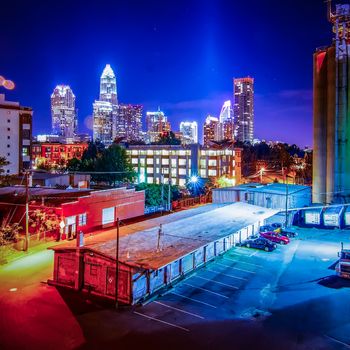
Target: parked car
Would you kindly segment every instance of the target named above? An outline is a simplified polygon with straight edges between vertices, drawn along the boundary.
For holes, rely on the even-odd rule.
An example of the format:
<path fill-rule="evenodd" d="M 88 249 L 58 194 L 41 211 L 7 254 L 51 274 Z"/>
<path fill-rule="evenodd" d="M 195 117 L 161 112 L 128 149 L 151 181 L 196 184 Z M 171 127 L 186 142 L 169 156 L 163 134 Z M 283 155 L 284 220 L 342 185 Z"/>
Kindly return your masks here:
<path fill-rule="evenodd" d="M 290 241 L 291 240 L 287 237 L 273 231 L 269 231 L 271 232 L 260 232 L 260 236 L 261 236 L 273 242 L 281 244 L 288 244 Z"/>
<path fill-rule="evenodd" d="M 295 232 L 282 229 L 282 232 L 281 230 L 280 235 L 285 236 L 291 238 L 293 238 L 297 236 L 297 232 L 296 234 Z"/>
<path fill-rule="evenodd" d="M 273 232 L 271 231 L 278 233 L 282 232 L 281 231 L 281 227 L 277 227 L 272 225 L 263 225 L 265 226 L 261 226 L 259 230 L 261 232 Z"/>
<path fill-rule="evenodd" d="M 268 251 L 273 251 L 277 246 L 276 244 L 262 237 L 259 237 L 255 238 L 251 238 L 244 241 L 241 245 L 242 246 L 244 246 L 248 248 L 254 248 L 263 250 Z"/>

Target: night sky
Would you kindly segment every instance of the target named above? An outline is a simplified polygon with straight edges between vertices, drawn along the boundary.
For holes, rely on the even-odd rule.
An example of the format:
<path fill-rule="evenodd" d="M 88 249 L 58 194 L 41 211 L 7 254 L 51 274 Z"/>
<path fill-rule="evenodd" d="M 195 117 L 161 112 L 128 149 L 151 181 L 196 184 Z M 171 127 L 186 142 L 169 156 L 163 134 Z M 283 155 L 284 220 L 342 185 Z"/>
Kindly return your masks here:
<path fill-rule="evenodd" d="M 159 106 L 168 116 L 174 130 L 178 130 L 179 122 L 186 119 L 198 121 L 200 129 L 208 113 L 218 116 L 223 102 L 232 97 L 232 78 L 250 75 L 255 78 L 255 137 L 270 140 L 279 140 L 304 146 L 312 146 L 312 55 L 316 47 L 331 44 L 331 26 L 326 19 L 326 6 L 323 0 L 295 0 L 193 1 L 189 0 L 159 1 L 103 1 L 13 1 L 2 2 L 0 40 L 0 74 L 16 82 L 16 90 L 9 92 L 0 87 L 0 93 L 6 92 L 6 99 L 18 101 L 34 109 L 34 133 L 49 133 L 51 128 L 50 95 L 57 84 L 69 84 L 76 96 L 79 113 L 79 132 L 87 132 L 91 126 L 92 103 L 99 95 L 99 78 L 106 63 L 110 63 L 117 76 L 119 102 L 126 103 L 144 104 L 144 110 L 155 110 Z"/>

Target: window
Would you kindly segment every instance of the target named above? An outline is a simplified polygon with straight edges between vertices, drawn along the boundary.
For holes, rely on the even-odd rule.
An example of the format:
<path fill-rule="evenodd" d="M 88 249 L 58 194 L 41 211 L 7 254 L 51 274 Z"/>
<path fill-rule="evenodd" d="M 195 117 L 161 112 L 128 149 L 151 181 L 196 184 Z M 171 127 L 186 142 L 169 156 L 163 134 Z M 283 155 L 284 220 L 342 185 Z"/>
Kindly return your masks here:
<path fill-rule="evenodd" d="M 22 150 L 22 156 L 28 156 L 29 154 L 29 148 L 27 147 L 23 147 Z"/>
<path fill-rule="evenodd" d="M 132 164 L 138 164 L 138 159 L 136 158 L 132 158 Z"/>
<path fill-rule="evenodd" d="M 11 122 L 9 118 L 7 121 L 9 124 Z"/>
<path fill-rule="evenodd" d="M 147 164 L 153 165 L 154 161 L 153 163 L 153 158 L 147 158 Z"/>
<path fill-rule="evenodd" d="M 7 144 L 7 148 L 10 148 L 10 146 L 11 145 Z"/>
<path fill-rule="evenodd" d="M 10 136 L 7 136 L 7 139 L 10 139 Z"/>
<path fill-rule="evenodd" d="M 153 174 L 154 170 L 154 168 L 152 167 L 148 167 L 147 170 L 148 175 L 149 174 Z"/>
<path fill-rule="evenodd" d="M 169 159 L 165 158 L 163 158 L 162 161 L 162 165 L 169 165 Z"/>
<path fill-rule="evenodd" d="M 7 130 L 8 131 L 12 130 L 8 127 Z"/>
<path fill-rule="evenodd" d="M 86 213 L 82 213 L 84 214 L 80 214 L 79 217 L 79 226 L 85 226 L 87 223 L 87 217 Z"/>
<path fill-rule="evenodd" d="M 7 153 L 7 156 L 10 156 L 10 153 Z"/>
<path fill-rule="evenodd" d="M 179 159 L 179 166 L 185 166 L 186 164 L 186 159 Z"/>
<path fill-rule="evenodd" d="M 109 207 L 111 208 L 106 208 L 102 210 L 102 225 L 109 224 L 109 223 L 113 223 L 115 221 L 114 218 L 115 214 L 114 211 L 114 207 Z"/>
<path fill-rule="evenodd" d="M 208 176 L 216 176 L 217 173 L 216 170 L 210 169 L 208 171 Z"/>
<path fill-rule="evenodd" d="M 179 175 L 186 175 L 186 169 L 181 169 L 180 167 L 179 171 Z"/>
<path fill-rule="evenodd" d="M 208 166 L 216 166 L 217 164 L 216 160 L 214 159 L 209 159 L 208 164 Z"/>

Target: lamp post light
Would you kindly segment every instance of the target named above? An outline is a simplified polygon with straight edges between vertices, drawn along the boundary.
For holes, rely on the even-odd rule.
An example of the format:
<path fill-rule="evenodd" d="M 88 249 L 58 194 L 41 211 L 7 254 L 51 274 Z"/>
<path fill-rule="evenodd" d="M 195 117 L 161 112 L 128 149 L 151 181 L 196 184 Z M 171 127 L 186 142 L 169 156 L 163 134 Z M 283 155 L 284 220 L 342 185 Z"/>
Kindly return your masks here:
<path fill-rule="evenodd" d="M 260 170 L 260 181 L 261 185 L 263 181 L 263 173 L 265 170 L 265 169 L 263 166 Z"/>
<path fill-rule="evenodd" d="M 58 241 L 60 240 L 62 235 L 64 231 L 63 231 L 65 227 L 65 222 L 63 218 L 59 224 L 60 229 L 60 233 Z"/>

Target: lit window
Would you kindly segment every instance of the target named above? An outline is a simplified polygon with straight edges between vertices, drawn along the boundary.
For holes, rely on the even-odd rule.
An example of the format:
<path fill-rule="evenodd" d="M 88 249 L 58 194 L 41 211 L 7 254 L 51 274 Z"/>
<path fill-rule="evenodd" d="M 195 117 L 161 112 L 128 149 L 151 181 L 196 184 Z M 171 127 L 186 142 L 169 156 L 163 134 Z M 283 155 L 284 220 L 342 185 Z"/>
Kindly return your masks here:
<path fill-rule="evenodd" d="M 148 167 L 147 170 L 148 175 L 149 174 L 153 174 L 154 170 L 154 168 L 152 167 Z"/>
<path fill-rule="evenodd" d="M 147 183 L 153 183 L 153 177 L 147 177 Z"/>
<path fill-rule="evenodd" d="M 162 165 L 169 165 L 169 159 L 165 158 L 163 158 L 162 161 Z"/>
<path fill-rule="evenodd" d="M 153 155 L 154 151 L 153 153 L 153 150 L 147 150 L 147 155 Z"/>
<path fill-rule="evenodd" d="M 217 173 L 216 170 L 210 169 L 208 171 L 208 176 L 216 176 Z"/>
<path fill-rule="evenodd" d="M 132 158 L 132 164 L 138 164 L 138 159 L 136 158 Z"/>
<path fill-rule="evenodd" d="M 216 166 L 217 164 L 216 160 L 209 159 L 208 164 L 208 166 Z"/>
<path fill-rule="evenodd" d="M 186 159 L 179 159 L 179 166 L 185 166 L 186 164 Z"/>
<path fill-rule="evenodd" d="M 179 175 L 186 175 L 186 169 L 180 168 L 179 171 Z"/>
<path fill-rule="evenodd" d="M 87 216 L 85 212 L 84 214 L 80 214 L 79 217 L 79 226 L 83 226 L 87 224 Z"/>
<path fill-rule="evenodd" d="M 154 163 L 153 158 L 147 158 L 147 164 L 151 164 L 152 165 Z"/>

